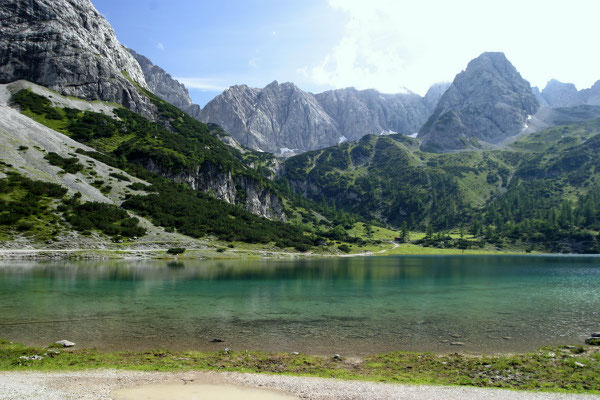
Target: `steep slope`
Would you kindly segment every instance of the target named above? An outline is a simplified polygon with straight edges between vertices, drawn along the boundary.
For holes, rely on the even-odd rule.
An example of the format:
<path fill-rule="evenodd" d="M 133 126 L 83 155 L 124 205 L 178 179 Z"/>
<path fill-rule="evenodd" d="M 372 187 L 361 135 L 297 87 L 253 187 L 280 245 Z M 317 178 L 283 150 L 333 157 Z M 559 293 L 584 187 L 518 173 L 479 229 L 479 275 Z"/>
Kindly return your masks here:
<path fill-rule="evenodd" d="M 183 84 L 174 79 L 164 70 L 158 66 L 154 65 L 148 58 L 138 53 L 131 49 L 127 49 L 139 64 L 141 68 L 148 86 L 151 91 L 162 99 L 177 107 L 194 117 L 198 115 L 200 111 L 200 107 L 192 102 L 187 89 Z"/>
<path fill-rule="evenodd" d="M 348 140 L 356 140 L 367 134 L 414 133 L 427 120 L 439 98 L 446 88 L 446 84 L 438 84 L 433 86 L 424 98 L 413 93 L 399 94 L 383 94 L 373 90 L 357 90 L 353 88 L 333 90 L 314 95 L 301 90 L 291 83 L 280 84 L 275 81 L 263 89 L 250 88 L 244 85 L 233 86 L 208 103 L 200 113 L 199 119 L 204 122 L 210 122 L 220 125 L 243 145 L 253 149 L 287 155 L 326 147 Z"/>
<path fill-rule="evenodd" d="M 587 105 L 593 105 L 600 106 L 600 80 L 595 82 L 595 84 L 590 88 L 581 90 L 580 93 L 583 98 L 584 103 Z"/>
<path fill-rule="evenodd" d="M 327 91 L 314 96 L 324 110 L 335 122 L 340 133 L 349 140 L 356 140 L 367 134 L 394 133 L 412 134 L 417 131 L 430 115 L 433 108 L 429 107 L 427 102 L 420 96 L 413 93 L 399 94 L 382 94 L 375 90 L 364 90 L 360 91 L 352 88 Z M 432 92 L 428 101 L 434 102 L 435 93 Z"/>
<path fill-rule="evenodd" d="M 423 140 L 422 150 L 439 152 L 481 147 L 480 141 L 495 144 L 522 131 L 529 117 L 537 111 L 539 104 L 532 91 L 530 86 L 506 58 L 503 53 L 484 53 L 468 64 L 466 70 L 457 75 L 452 84 L 439 101 L 432 115 L 419 132 L 418 137 Z"/>
<path fill-rule="evenodd" d="M 89 0 L 5 0 L 0 3 L 0 83 L 7 83 L 22 79 L 38 83 L 66 95 L 70 95 L 89 100 L 100 100 L 116 102 L 134 111 L 149 117 L 153 115 L 154 106 L 122 75 L 125 70 L 133 80 L 146 87 L 144 75 L 137 62 L 118 41 L 113 30 L 106 20 L 99 14 Z"/>
<path fill-rule="evenodd" d="M 512 146 L 502 150 L 467 151 L 436 154 L 416 151 L 420 142 L 402 135 L 376 136 L 368 135 L 358 141 L 295 156 L 285 160 L 283 177 L 298 193 L 321 203 L 357 213 L 365 217 L 416 230 L 468 229 L 475 236 L 498 247 L 517 244 L 523 247 L 545 251 L 589 253 L 600 252 L 600 238 L 597 233 L 600 226 L 600 166 L 596 156 L 600 141 L 600 118 L 574 124 L 558 126 L 520 137 Z M 442 247 L 450 245 L 450 237 L 429 234 L 424 243 Z"/>
<path fill-rule="evenodd" d="M 564 83 L 552 78 L 540 93 L 538 88 L 536 95 L 541 105 L 556 108 L 561 108 L 585 105 L 597 106 L 600 105 L 600 81 L 597 81 L 591 88 L 583 89 L 578 91 L 573 83 Z"/>
<path fill-rule="evenodd" d="M 122 107 L 114 107 L 109 113 L 102 109 L 75 114 L 65 107 L 65 99 L 56 94 L 48 95 L 43 88 L 30 86 L 43 95 L 28 91 L 16 91 L 14 101 L 21 106 L 23 112 L 45 123 L 77 140 L 114 157 L 142 166 L 151 172 L 176 182 L 188 184 L 192 189 L 203 192 L 211 192 L 217 198 L 232 204 L 238 204 L 254 214 L 270 218 L 285 219 L 281 201 L 268 180 L 243 162 L 242 155 L 223 143 L 208 127 L 150 93 L 146 93 L 154 103 L 161 117 L 162 122 L 169 125 L 169 130 L 160 124 L 154 123 Z M 17 82 L 7 86 L 18 88 L 24 84 Z"/>
<path fill-rule="evenodd" d="M 368 219 L 382 220 L 395 226 L 405 223 L 412 229 L 424 229 L 430 223 L 438 229 L 450 228 L 465 219 L 473 207 L 483 205 L 498 188 L 498 181 L 487 182 L 488 173 L 498 174 L 499 169 L 505 170 L 504 162 L 491 154 L 471 153 L 436 155 L 418 152 L 419 141 L 399 134 L 383 136 L 367 135 L 357 141 L 295 156 L 285 161 L 285 177 L 298 192 L 311 199 L 335 204 L 339 208 L 357 213 Z"/>
<path fill-rule="evenodd" d="M 126 196 L 145 193 L 143 189 L 149 187 L 147 183 L 126 172 L 84 154 L 92 149 L 27 117 L 7 104 L 13 93 L 26 87 L 53 97 L 55 101 L 74 110 L 112 112 L 114 106 L 98 102 L 92 103 L 59 96 L 47 89 L 25 82 L 18 82 L 8 85 L 0 85 L 0 168 L 0 242 L 3 248 L 43 247 L 47 249 L 74 248 L 104 248 L 111 245 L 110 236 L 127 233 L 115 227 L 90 225 L 89 220 L 77 219 L 67 216 L 69 212 L 78 211 L 81 217 L 95 208 L 103 214 L 110 212 L 117 215 L 117 219 L 110 222 L 120 224 L 133 215 L 138 221 L 128 220 L 131 236 L 145 236 L 137 244 L 142 244 L 147 241 L 187 241 L 181 235 L 165 232 L 142 217 L 120 212 L 118 207 Z M 48 188 L 59 194 L 47 196 L 40 193 L 40 188 Z M 27 204 L 37 197 L 37 204 L 28 210 Z M 19 196 L 25 194 L 15 205 L 7 203 Z M 10 213 L 1 212 L 8 207 Z"/>
<path fill-rule="evenodd" d="M 263 89 L 250 88 L 244 85 L 233 86 L 207 104 L 200 113 L 200 121 L 216 123 L 221 126 L 244 146 L 258 150 L 276 153 L 285 153 L 287 149 L 301 151 L 328 146 L 337 143 L 341 135 L 334 122 L 311 94 L 302 91 L 291 83 L 279 83 L 274 81 Z"/>
<path fill-rule="evenodd" d="M 126 109 L 109 103 L 89 102 L 61 96 L 47 89 L 25 81 L 0 86 L 2 98 L 11 100 L 13 106 L 19 106 L 21 113 L 6 106 L 0 110 L 0 116 L 5 117 L 0 124 L 4 134 L 0 138 L 0 169 L 8 178 L 0 183 L 0 241 L 6 231 L 12 236 L 21 224 L 30 224 L 21 217 L 14 219 L 4 211 L 14 203 L 6 203 L 4 191 L 8 188 L 9 196 L 21 196 L 30 186 L 38 193 L 46 187 L 42 183 L 23 181 L 18 174 L 24 174 L 58 183 L 47 190 L 62 197 L 62 205 L 47 199 L 43 194 L 37 205 L 29 205 L 21 214 L 30 219 L 32 209 L 36 215 L 32 218 L 40 221 L 49 220 L 59 224 L 68 235 L 75 230 L 85 232 L 95 227 L 88 217 L 103 224 L 98 227 L 105 235 L 127 235 L 135 241 L 145 227 L 137 227 L 138 219 L 128 218 L 128 211 L 147 218 L 170 233 L 154 240 L 162 241 L 171 237 L 178 243 L 189 241 L 198 246 L 191 238 L 215 237 L 221 240 L 268 244 L 275 243 L 281 247 L 292 247 L 306 251 L 320 238 L 279 220 L 284 218 L 281 201 L 270 184 L 232 155 L 218 139 L 199 128 L 209 129 L 172 106 L 153 98 L 163 117 L 175 111 L 179 123 L 173 125 L 174 133 Z M 66 198 L 61 185 L 68 187 L 73 196 Z M 79 202 L 89 198 L 99 201 L 100 205 Z M 251 214 L 242 207 L 257 214 L 271 216 L 273 220 Z M 152 226 L 147 220 L 141 220 L 145 225 Z M 176 231 L 187 236 L 171 234 Z M 73 247 L 82 245 L 78 241 Z"/>
<path fill-rule="evenodd" d="M 151 90 L 162 99 L 187 112 L 200 121 L 220 125 L 244 146 L 261 151 L 267 151 L 287 156 L 304 151 L 326 147 L 347 140 L 355 140 L 367 134 L 380 134 L 399 133 L 414 134 L 430 115 L 438 101 L 450 84 L 440 83 L 433 85 L 424 97 L 412 93 L 384 94 L 374 90 L 339 89 L 313 95 L 302 91 L 291 83 L 278 84 L 274 82 L 263 89 L 250 88 L 245 85 L 234 85 L 213 99 L 203 110 L 192 102 L 184 85 L 174 79 L 161 68 L 155 65 L 147 58 L 129 49 L 139 63 Z"/>
<path fill-rule="evenodd" d="M 441 82 L 432 85 L 428 90 L 424 97 L 424 100 L 427 106 L 430 110 L 430 114 L 434 110 L 438 102 L 445 92 L 447 91 L 451 84 L 450 82 Z"/>
<path fill-rule="evenodd" d="M 557 80 L 553 79 L 547 83 L 546 87 L 542 90 L 541 94 L 550 107 L 570 107 L 583 104 L 575 85 L 571 83 L 563 83 Z"/>

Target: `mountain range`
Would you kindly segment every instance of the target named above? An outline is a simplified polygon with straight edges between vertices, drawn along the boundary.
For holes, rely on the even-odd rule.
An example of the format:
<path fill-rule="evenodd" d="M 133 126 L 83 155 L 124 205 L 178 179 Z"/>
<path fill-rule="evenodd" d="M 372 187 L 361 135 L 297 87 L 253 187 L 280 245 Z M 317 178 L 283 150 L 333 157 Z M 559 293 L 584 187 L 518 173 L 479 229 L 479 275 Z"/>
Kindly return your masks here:
<path fill-rule="evenodd" d="M 291 84 L 274 82 L 261 89 L 234 85 L 202 108 L 192 103 L 187 88 L 143 56 L 119 44 L 111 27 L 88 0 L 7 0 L 0 3 L 0 111 L 2 122 L 0 164 L 0 235 L 20 240 L 33 237 L 46 241 L 67 241 L 74 237 L 136 237 L 147 231 L 192 237 L 267 244 L 304 251 L 317 246 L 338 253 L 336 243 L 367 243 L 356 231 L 359 220 L 367 238 L 370 224 L 427 231 L 427 246 L 517 246 L 554 251 L 598 252 L 600 223 L 600 180 L 597 154 L 600 135 L 600 108 L 597 104 L 599 84 L 579 92 L 571 85 L 552 82 L 543 91 L 533 89 L 501 52 L 486 52 L 471 61 L 452 83 L 434 85 L 424 97 L 412 93 L 384 94 L 373 90 L 339 89 L 313 95 Z M 474 240 L 458 241 L 432 231 L 469 230 Z"/>
<path fill-rule="evenodd" d="M 574 84 L 570 83 L 564 83 L 554 79 L 548 82 L 546 87 L 541 91 L 536 87 L 533 88 L 536 97 L 541 105 L 553 108 L 573 107 L 574 106 L 587 105 L 600 106 L 600 81 L 597 81 L 591 88 L 583 89 L 578 91 Z"/>
<path fill-rule="evenodd" d="M 543 91 L 529 85 L 502 53 L 485 53 L 468 63 L 466 70 L 457 75 L 453 82 L 433 84 L 424 97 L 413 93 L 385 94 L 374 90 L 338 89 L 316 94 L 303 91 L 291 82 L 279 83 L 275 81 L 261 89 L 240 85 L 233 86 L 217 96 L 202 109 L 193 103 L 185 87 L 145 57 L 130 50 L 141 66 L 150 89 L 165 100 L 187 112 L 200 121 L 219 125 L 244 147 L 288 157 L 300 153 L 358 139 L 367 134 L 383 135 L 400 133 L 413 136 L 418 133 L 422 150 L 440 152 L 482 148 L 495 148 L 513 140 L 521 133 L 552 126 L 558 121 L 579 121 L 600 114 L 595 107 L 600 105 L 600 81 L 591 88 L 577 91 L 574 85 L 551 80 Z M 581 106 L 593 106 L 586 109 Z"/>

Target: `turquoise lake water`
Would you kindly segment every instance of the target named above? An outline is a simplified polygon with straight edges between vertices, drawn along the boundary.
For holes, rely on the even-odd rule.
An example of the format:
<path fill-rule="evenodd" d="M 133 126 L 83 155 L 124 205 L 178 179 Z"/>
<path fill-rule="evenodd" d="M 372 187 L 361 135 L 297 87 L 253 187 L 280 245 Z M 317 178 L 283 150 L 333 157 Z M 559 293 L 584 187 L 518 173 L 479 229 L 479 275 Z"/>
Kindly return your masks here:
<path fill-rule="evenodd" d="M 62 338 L 74 341 L 80 347 L 96 347 L 102 349 L 144 349 L 161 347 L 172 349 L 217 350 L 224 348 L 306 352 L 316 354 L 360 355 L 398 350 L 488 353 L 532 350 L 544 345 L 580 343 L 592 332 L 600 330 L 600 258 L 563 256 L 400 256 L 362 258 L 271 261 L 186 261 L 182 262 L 150 261 L 58 262 L 48 263 L 0 262 L 0 337 L 33 345 L 46 345 Z M 223 343 L 210 343 L 215 338 L 222 339 Z"/>

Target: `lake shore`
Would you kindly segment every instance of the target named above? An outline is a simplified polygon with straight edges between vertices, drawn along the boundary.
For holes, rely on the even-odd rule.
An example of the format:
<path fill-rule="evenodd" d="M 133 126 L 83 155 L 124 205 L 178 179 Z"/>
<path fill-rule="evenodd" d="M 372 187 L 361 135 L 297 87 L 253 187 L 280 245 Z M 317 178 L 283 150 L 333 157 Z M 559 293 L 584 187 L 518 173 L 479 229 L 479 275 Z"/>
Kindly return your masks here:
<path fill-rule="evenodd" d="M 149 372 L 114 370 L 93 370 L 95 371 L 59 372 L 0 372 L 0 391 L 6 400 L 16 400 L 36 398 L 43 398 L 47 400 L 71 399 L 86 400 L 127 400 L 135 398 L 153 399 L 168 390 L 169 398 L 175 400 L 202 399 L 217 393 L 221 399 L 238 399 L 241 392 L 246 399 L 253 395 L 261 396 L 254 398 L 275 399 L 303 398 L 308 399 L 373 399 L 424 400 L 428 399 L 453 400 L 471 399 L 476 400 L 500 399 L 529 400 L 559 400 L 600 399 L 598 395 L 521 392 L 497 389 L 467 387 L 406 385 L 308 377 L 227 372 L 205 372 L 193 371 L 181 373 Z"/>
<path fill-rule="evenodd" d="M 356 358 L 312 356 L 298 353 L 273 353 L 225 350 L 209 353 L 159 350 L 139 352 L 101 352 L 90 349 L 75 350 L 61 348 L 56 345 L 45 348 L 35 348 L 0 340 L 0 384 L 0 393 L 10 393 L 8 387 L 20 381 L 29 382 L 26 388 L 33 388 L 31 383 L 41 379 L 42 385 L 50 384 L 68 389 L 113 381 L 112 389 L 159 383 L 205 383 L 244 384 L 281 390 L 308 398 L 357 398 L 355 397 L 319 396 L 321 386 L 337 386 L 339 381 L 321 378 L 335 378 L 351 382 L 329 391 L 345 390 L 344 385 L 356 388 L 342 393 L 354 393 L 357 388 L 371 388 L 382 383 L 410 385 L 394 389 L 391 396 L 369 398 L 422 398 L 397 396 L 409 388 L 422 388 L 414 385 L 436 385 L 431 390 L 439 390 L 441 386 L 461 386 L 461 388 L 445 389 L 450 392 L 473 391 L 474 397 L 479 389 L 463 389 L 462 386 L 522 390 L 541 392 L 524 398 L 564 398 L 547 392 L 580 393 L 600 395 L 600 348 L 592 346 L 564 346 L 540 349 L 535 352 L 525 354 L 478 356 L 457 353 L 447 354 L 396 352 Z M 305 387 L 310 382 L 321 382 L 308 391 L 298 392 L 299 388 Z M 83 380 L 75 386 L 70 376 L 80 376 Z M 23 385 L 12 389 L 15 393 L 24 390 Z M 466 398 L 430 396 L 425 398 Z M 73 398 L 104 398 L 104 397 L 74 397 Z M 514 396 L 516 392 L 503 392 Z M 495 391 L 483 391 L 489 395 Z M 519 398 L 515 397 L 492 397 L 497 398 Z"/>
<path fill-rule="evenodd" d="M 517 255 L 538 254 L 542 253 L 528 253 L 524 251 L 502 251 L 485 249 L 475 250 L 442 249 L 412 245 L 404 245 L 390 244 L 388 248 L 376 249 L 367 249 L 352 253 L 298 252 L 259 248 L 225 249 L 221 247 L 198 249 L 188 249 L 182 255 L 174 256 L 167 253 L 168 248 L 76 248 L 62 249 L 40 248 L 22 248 L 0 249 L 0 260 L 106 260 L 111 259 L 134 260 L 150 260 L 169 259 L 173 260 L 200 259 L 274 259 L 350 257 L 362 257 L 396 255 Z"/>

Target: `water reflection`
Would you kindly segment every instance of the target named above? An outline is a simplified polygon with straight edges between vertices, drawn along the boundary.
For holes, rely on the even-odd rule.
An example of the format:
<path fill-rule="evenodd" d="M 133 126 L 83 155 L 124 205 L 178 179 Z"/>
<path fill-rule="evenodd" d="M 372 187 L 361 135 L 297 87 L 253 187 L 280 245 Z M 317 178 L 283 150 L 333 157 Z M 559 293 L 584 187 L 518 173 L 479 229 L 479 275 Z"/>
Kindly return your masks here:
<path fill-rule="evenodd" d="M 115 261 L 68 263 L 0 263 L 0 336 L 33 344 L 45 344 L 65 337 L 88 346 L 104 348 L 134 348 L 165 347 L 215 350 L 223 345 L 209 343 L 215 337 L 224 338 L 228 347 L 331 353 L 335 351 L 359 354 L 400 349 L 451 351 L 450 342 L 465 342 L 464 349 L 472 351 L 513 351 L 528 350 L 544 344 L 574 342 L 600 327 L 600 298 L 597 287 L 600 282 L 600 258 L 589 257 L 479 257 L 388 257 L 344 259 L 237 261 Z"/>

